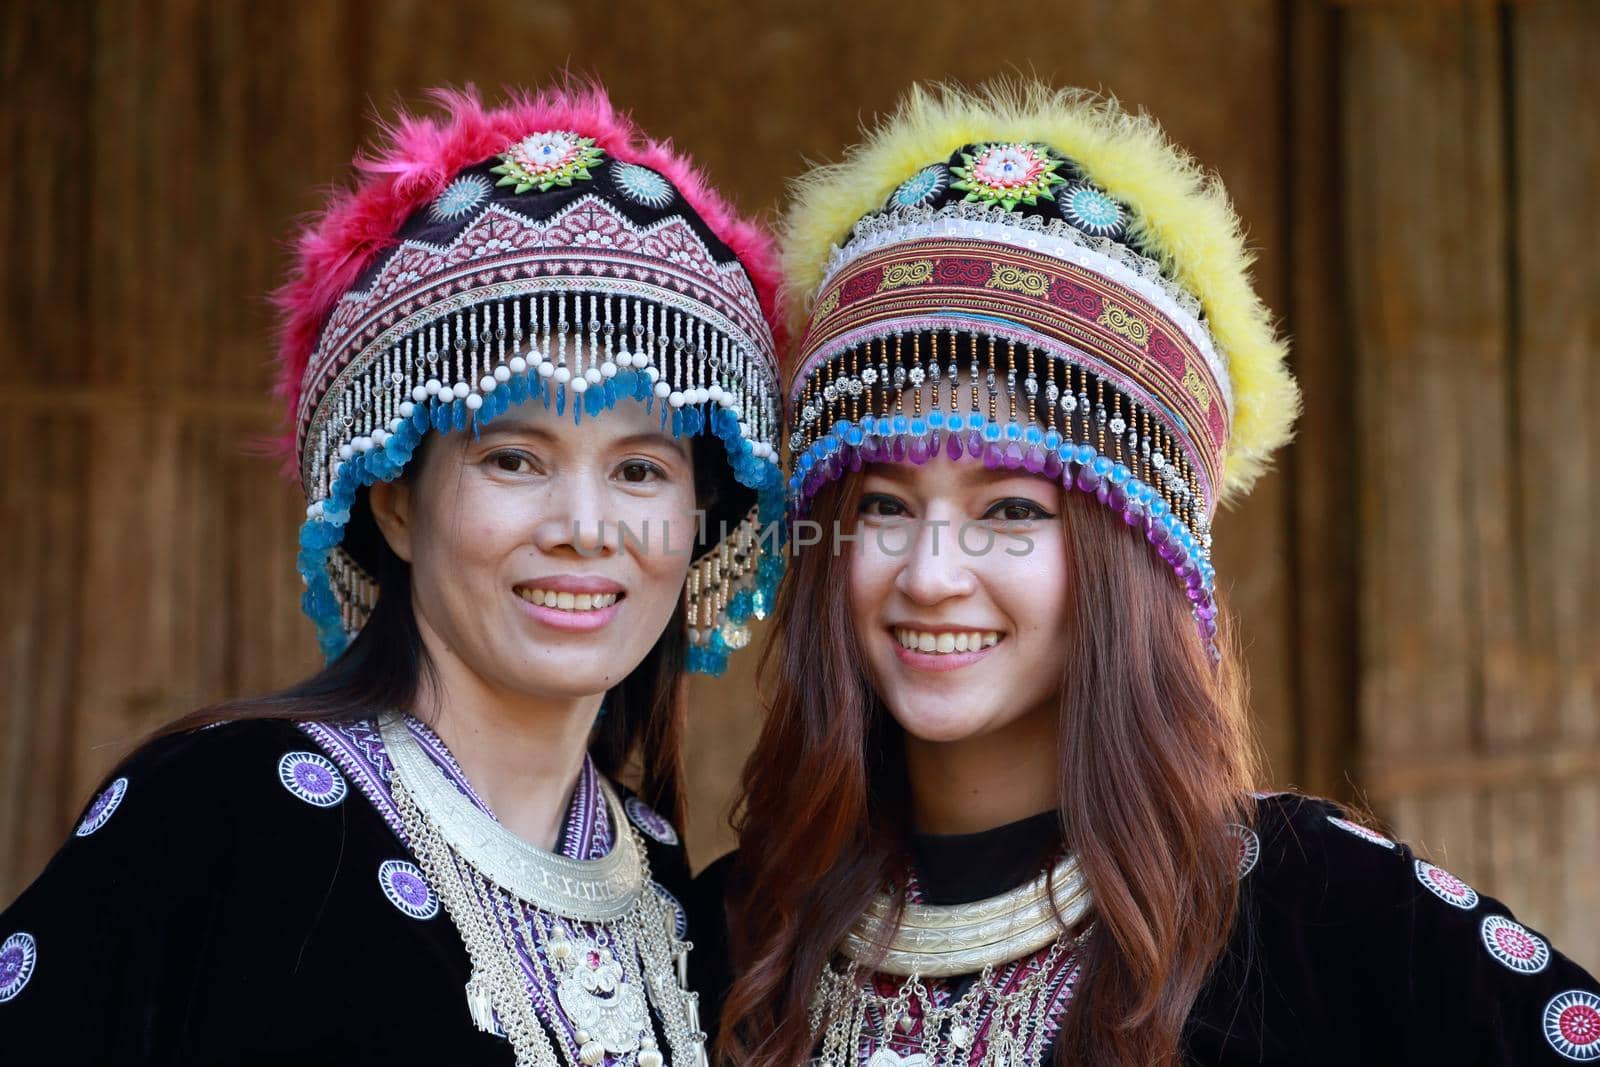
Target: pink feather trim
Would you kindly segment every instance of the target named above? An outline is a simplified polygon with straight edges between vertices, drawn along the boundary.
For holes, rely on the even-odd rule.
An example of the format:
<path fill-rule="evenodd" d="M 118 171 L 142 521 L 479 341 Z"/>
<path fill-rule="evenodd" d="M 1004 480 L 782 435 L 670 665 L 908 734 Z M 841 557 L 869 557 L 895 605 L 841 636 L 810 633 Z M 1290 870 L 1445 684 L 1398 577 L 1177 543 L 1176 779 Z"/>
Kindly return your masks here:
<path fill-rule="evenodd" d="M 381 141 L 353 160 L 359 176 L 355 188 L 338 190 L 300 232 L 294 243 L 294 260 L 288 281 L 273 295 L 280 317 L 279 360 L 276 393 L 284 403 L 291 426 L 299 404 L 302 378 L 321 331 L 335 304 L 379 253 L 393 242 L 393 234 L 413 211 L 440 193 L 459 170 L 495 155 L 520 138 L 542 130 L 566 129 L 591 138 L 614 159 L 648 166 L 667 178 L 716 236 L 736 254 L 751 279 L 770 326 L 780 334 L 782 318 L 776 304 L 780 278 L 773 239 L 755 223 L 740 216 L 686 156 L 675 151 L 670 143 L 645 137 L 627 114 L 618 112 L 598 83 L 572 84 L 535 93 L 519 92 L 503 107 L 485 108 L 475 87 L 433 89 L 428 95 L 444 112 L 436 117 L 402 113 L 380 127 Z M 292 464 L 293 430 L 279 444 Z"/>

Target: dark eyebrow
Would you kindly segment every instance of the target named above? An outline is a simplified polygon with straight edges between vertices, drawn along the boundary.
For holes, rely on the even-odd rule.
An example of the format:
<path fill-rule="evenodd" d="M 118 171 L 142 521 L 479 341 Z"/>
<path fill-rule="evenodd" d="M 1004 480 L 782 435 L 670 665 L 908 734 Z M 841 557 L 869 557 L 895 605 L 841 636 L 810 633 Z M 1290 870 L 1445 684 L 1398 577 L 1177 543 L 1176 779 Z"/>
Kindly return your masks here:
<path fill-rule="evenodd" d="M 556 440 L 556 435 L 534 421 L 514 420 L 496 420 L 483 427 L 479 434 L 480 439 L 491 439 L 508 436 L 531 437 L 547 442 Z M 646 431 L 619 438 L 613 442 L 613 446 L 623 448 L 647 446 L 664 446 L 673 451 L 688 455 L 688 444 L 681 439 L 660 431 Z"/>
<path fill-rule="evenodd" d="M 690 446 L 686 440 L 661 432 L 643 432 L 616 439 L 615 445 L 626 448 L 630 447 L 654 445 L 665 446 L 669 449 L 687 454 Z"/>

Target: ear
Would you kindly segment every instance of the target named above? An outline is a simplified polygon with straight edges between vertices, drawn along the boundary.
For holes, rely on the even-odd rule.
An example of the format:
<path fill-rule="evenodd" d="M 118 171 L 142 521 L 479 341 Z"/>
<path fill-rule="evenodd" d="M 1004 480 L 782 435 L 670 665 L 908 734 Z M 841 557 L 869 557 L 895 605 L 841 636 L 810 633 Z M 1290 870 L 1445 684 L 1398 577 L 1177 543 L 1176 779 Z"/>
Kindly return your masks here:
<path fill-rule="evenodd" d="M 399 479 L 391 482 L 376 482 L 368 489 L 370 509 L 381 534 L 394 554 L 407 563 L 412 563 L 413 513 L 410 479 Z"/>

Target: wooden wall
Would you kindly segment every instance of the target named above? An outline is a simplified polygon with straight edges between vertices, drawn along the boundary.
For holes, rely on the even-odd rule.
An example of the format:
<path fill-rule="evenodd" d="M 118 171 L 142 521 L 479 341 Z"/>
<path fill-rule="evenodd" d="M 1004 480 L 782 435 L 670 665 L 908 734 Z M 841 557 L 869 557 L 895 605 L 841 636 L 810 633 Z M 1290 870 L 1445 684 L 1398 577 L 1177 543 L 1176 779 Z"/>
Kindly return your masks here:
<path fill-rule="evenodd" d="M 1262 742 L 1277 782 L 1369 802 L 1378 813 L 1594 967 L 1600 958 L 1600 555 L 1600 436 L 1587 414 L 1600 409 L 1597 74 L 1600 5 L 1570 0 L 1501 5 L 1443 0 L 1074 0 L 1004 17 L 963 4 L 543 2 L 23 0 L 0 11 L 0 147 L 6 157 L 0 200 L 0 556 L 8 565 L 0 621 L 0 901 L 10 900 L 45 862 L 104 769 L 145 729 L 202 701 L 284 684 L 314 666 L 310 627 L 299 618 L 292 552 L 301 502 L 249 444 L 275 428 L 267 293 L 284 265 L 281 239 L 367 134 L 367 116 L 436 83 L 537 84 L 566 66 L 600 75 L 649 130 L 674 137 L 748 210 L 774 210 L 786 176 L 835 152 L 911 80 L 1031 71 L 1058 83 L 1103 87 L 1150 111 L 1227 181 L 1259 251 L 1258 284 L 1291 333 L 1308 403 L 1299 441 L 1245 505 L 1219 522 L 1219 569 L 1244 620 Z M 723 810 L 759 717 L 748 655 L 724 681 L 695 683 L 693 848 L 701 862 L 728 847 Z"/>

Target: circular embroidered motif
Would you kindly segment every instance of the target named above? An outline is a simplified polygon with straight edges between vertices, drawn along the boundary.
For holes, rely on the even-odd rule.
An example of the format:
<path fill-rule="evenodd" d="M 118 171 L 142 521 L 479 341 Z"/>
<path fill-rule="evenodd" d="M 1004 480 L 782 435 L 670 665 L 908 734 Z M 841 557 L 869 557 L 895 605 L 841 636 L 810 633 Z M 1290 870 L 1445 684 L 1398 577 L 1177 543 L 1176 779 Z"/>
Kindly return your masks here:
<path fill-rule="evenodd" d="M 648 806 L 637 797 L 629 797 L 624 806 L 629 817 L 639 829 L 658 842 L 670 846 L 676 846 L 679 842 L 679 838 L 671 823 Z"/>
<path fill-rule="evenodd" d="M 1329 822 L 1338 827 L 1366 841 L 1392 850 L 1397 847 L 1395 842 L 1361 825 L 1339 817 L 1328 816 Z"/>
<path fill-rule="evenodd" d="M 430 919 L 437 915 L 440 909 L 439 901 L 432 892 L 419 868 L 410 862 L 402 860 L 387 860 L 380 865 L 378 874 L 381 888 L 386 896 L 395 907 L 410 917 L 420 920 Z"/>
<path fill-rule="evenodd" d="M 288 753 L 281 758 L 278 767 L 278 775 L 285 788 L 303 801 L 318 807 L 330 807 L 340 802 L 345 796 L 347 789 L 344 779 L 332 761 L 318 754 L 304 751 Z"/>
<path fill-rule="evenodd" d="M 103 827 L 120 805 L 127 791 L 129 780 L 125 777 L 119 777 L 97 796 L 82 820 L 75 830 L 75 836 L 86 837 Z"/>
<path fill-rule="evenodd" d="M 942 164 L 936 163 L 923 168 L 901 183 L 892 195 L 891 200 L 894 206 L 905 207 L 919 207 L 930 203 L 949 187 L 949 170 Z"/>
<path fill-rule="evenodd" d="M 1480 933 L 1484 946 L 1494 958 L 1514 971 L 1531 974 L 1542 970 L 1549 962 L 1550 952 L 1547 942 L 1518 923 L 1498 915 L 1485 916 L 1480 926 Z"/>
<path fill-rule="evenodd" d="M 953 181 L 950 187 L 966 191 L 965 201 L 1001 206 L 1009 212 L 1018 204 L 1035 205 L 1040 197 L 1054 199 L 1051 188 L 1066 181 L 1056 170 L 1062 162 L 1041 145 L 1019 143 L 994 143 L 976 146 L 974 153 L 962 153 L 963 164 L 950 168 L 959 180 Z"/>
<path fill-rule="evenodd" d="M 1545 1034 L 1552 1047 L 1563 1056 L 1573 1061 L 1584 1062 L 1600 1059 L 1600 997 L 1583 990 L 1571 990 L 1555 996 L 1546 1006 L 1543 1021 Z"/>
<path fill-rule="evenodd" d="M 8 937 L 0 947 L 0 1004 L 15 998 L 29 982 L 34 969 L 37 956 L 35 938 L 26 932 L 17 932 Z"/>
<path fill-rule="evenodd" d="M 445 222 L 458 218 L 482 204 L 493 191 L 489 181 L 481 175 L 465 175 L 453 180 L 435 199 L 430 209 L 430 213 L 435 221 Z"/>
<path fill-rule="evenodd" d="M 1241 880 L 1251 872 L 1259 861 L 1261 847 L 1259 836 L 1250 828 L 1235 824 L 1229 828 L 1236 841 L 1236 861 L 1238 876 Z"/>
<path fill-rule="evenodd" d="M 612 176 L 617 189 L 628 199 L 647 207 L 662 209 L 672 202 L 673 190 L 667 180 L 650 168 L 635 164 L 618 162 L 613 164 Z"/>
<path fill-rule="evenodd" d="M 1463 910 L 1471 910 L 1478 902 L 1478 894 L 1468 885 L 1443 869 L 1419 859 L 1414 862 L 1415 871 L 1419 881 L 1440 899 Z"/>
<path fill-rule="evenodd" d="M 1105 192 L 1086 182 L 1080 182 L 1069 187 L 1060 199 L 1063 216 L 1076 228 L 1091 235 L 1116 238 L 1122 234 L 1124 227 L 1123 208 Z"/>
<path fill-rule="evenodd" d="M 530 135 L 508 147 L 499 157 L 503 162 L 489 170 L 502 176 L 496 185 L 511 185 L 517 195 L 534 188 L 542 192 L 558 186 L 569 186 L 575 181 L 591 180 L 590 169 L 602 161 L 605 153 L 595 145 L 594 140 L 568 131 L 548 131 Z"/>
<path fill-rule="evenodd" d="M 658 883 L 652 883 L 657 894 L 668 904 L 673 916 L 673 927 L 675 935 L 680 941 L 686 939 L 688 932 L 688 923 L 685 909 L 672 893 Z"/>

